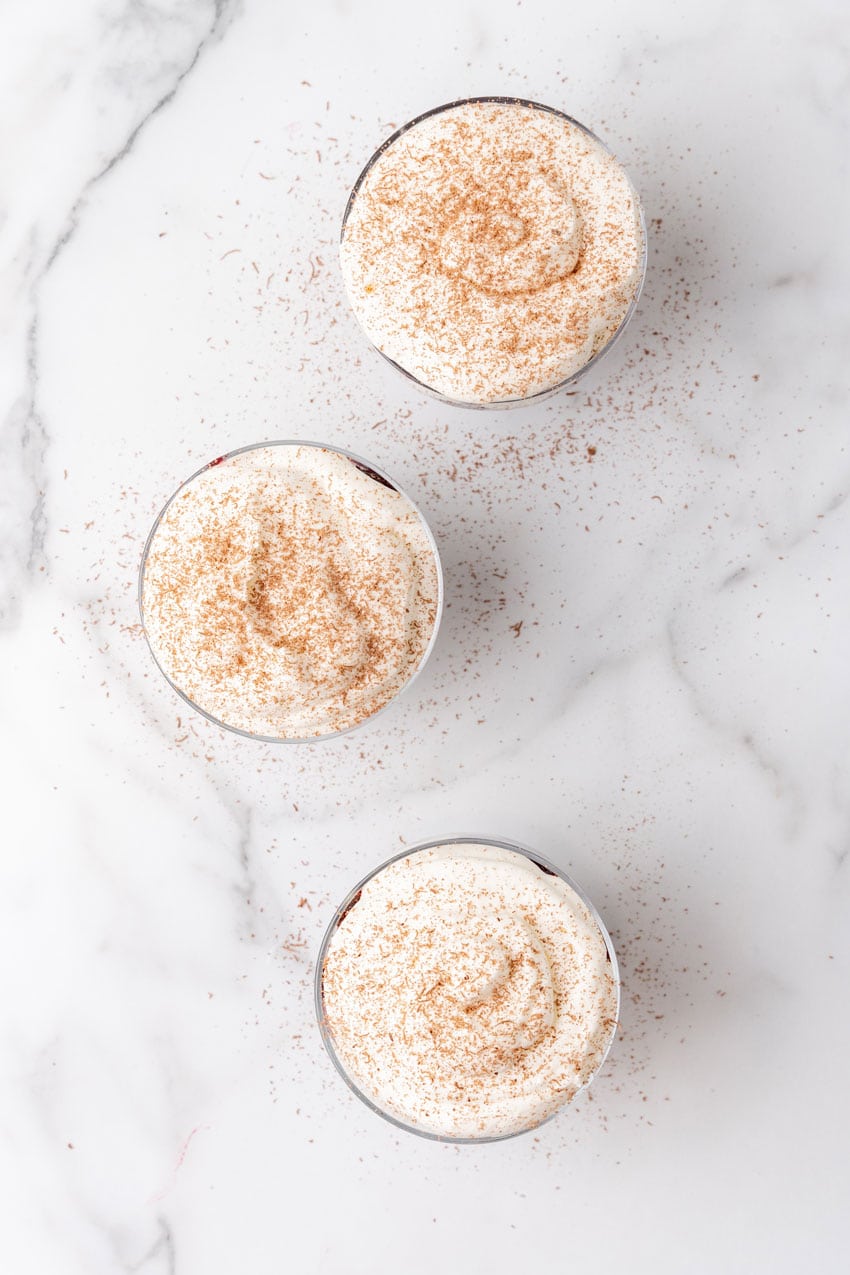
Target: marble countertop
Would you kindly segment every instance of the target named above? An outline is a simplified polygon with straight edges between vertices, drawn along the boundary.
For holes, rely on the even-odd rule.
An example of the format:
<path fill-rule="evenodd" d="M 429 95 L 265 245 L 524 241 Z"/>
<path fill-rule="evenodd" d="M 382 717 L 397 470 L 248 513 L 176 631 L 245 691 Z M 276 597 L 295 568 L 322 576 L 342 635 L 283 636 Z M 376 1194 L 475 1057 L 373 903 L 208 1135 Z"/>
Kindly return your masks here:
<path fill-rule="evenodd" d="M 11 1275 L 273 1275 L 426 1275 L 432 1272 L 829 1273 L 847 1269 L 848 979 L 850 460 L 847 453 L 848 245 L 847 224 L 848 26 L 840 3 L 633 4 L 438 0 L 410 11 L 376 3 L 80 0 L 67 6 L 11 0 L 0 15 L 0 250 L 2 254 L 0 714 L 5 795 L 0 904 L 0 1265 Z M 649 226 L 649 278 L 627 337 L 581 387 L 530 410 L 478 415 L 428 402 L 366 348 L 343 297 L 334 245 L 348 190 L 366 158 L 393 126 L 444 100 L 479 92 L 525 95 L 568 110 L 612 144 L 643 194 Z M 436 1146 L 393 1130 L 350 1096 L 325 1056 L 312 1019 L 312 960 L 335 902 L 376 862 L 423 838 L 482 832 L 523 840 L 568 869 L 596 901 L 613 934 L 625 979 L 621 1036 L 594 1087 L 537 1134 L 481 1148 Z M 425 509 L 444 553 L 447 610 L 437 651 L 413 690 L 372 726 L 322 745 L 275 748 L 224 734 L 180 704 L 153 666 L 138 627 L 138 557 L 154 514 L 179 481 L 220 451 L 284 435 L 349 446 L 393 473 Z"/>

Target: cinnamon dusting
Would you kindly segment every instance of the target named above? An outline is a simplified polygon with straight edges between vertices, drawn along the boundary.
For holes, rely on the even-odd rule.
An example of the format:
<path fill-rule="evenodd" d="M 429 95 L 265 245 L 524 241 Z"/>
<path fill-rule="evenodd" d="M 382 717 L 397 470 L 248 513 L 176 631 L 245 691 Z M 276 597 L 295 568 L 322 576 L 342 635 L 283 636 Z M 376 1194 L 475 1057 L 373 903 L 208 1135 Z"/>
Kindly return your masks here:
<path fill-rule="evenodd" d="M 499 1136 L 538 1124 L 585 1085 L 602 1061 L 616 1025 L 617 990 L 607 947 L 595 919 L 562 878 L 514 851 L 487 845 L 453 844 L 423 850 L 388 865 L 368 881 L 337 922 L 327 948 L 322 975 L 323 1014 L 338 1057 L 358 1087 L 381 1109 L 414 1127 L 449 1137 Z"/>
<path fill-rule="evenodd" d="M 557 114 L 523 103 L 466 102 L 423 119 L 382 150 L 354 195 L 344 228 L 340 256 L 353 307 L 369 336 L 382 352 L 427 386 L 459 401 L 487 403 L 526 397 L 550 388 L 578 372 L 620 327 L 639 285 L 644 244 L 634 192 L 618 162 L 583 130 Z"/>
<path fill-rule="evenodd" d="M 335 733 L 371 716 L 399 692 L 421 663 L 437 620 L 438 574 L 427 530 L 406 497 L 339 453 L 304 445 L 252 449 L 204 471 L 182 489 L 167 508 L 153 538 L 145 568 L 143 598 L 146 632 L 163 671 L 196 705 L 221 722 L 252 733 L 287 739 Z"/>

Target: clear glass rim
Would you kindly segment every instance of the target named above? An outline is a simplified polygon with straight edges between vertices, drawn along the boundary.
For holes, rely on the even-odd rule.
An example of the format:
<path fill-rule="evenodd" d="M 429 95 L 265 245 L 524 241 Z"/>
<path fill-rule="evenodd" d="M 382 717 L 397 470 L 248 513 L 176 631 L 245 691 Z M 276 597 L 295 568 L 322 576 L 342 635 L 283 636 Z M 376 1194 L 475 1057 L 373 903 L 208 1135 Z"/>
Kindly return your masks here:
<path fill-rule="evenodd" d="M 379 348 L 365 330 L 353 305 L 351 309 L 357 323 L 372 348 L 387 362 L 417 387 L 446 405 L 480 411 L 501 410 L 532 405 L 544 400 L 575 384 L 589 372 L 618 342 L 634 314 L 644 287 L 647 272 L 648 248 L 645 215 L 641 198 L 629 172 L 606 143 L 584 124 L 560 109 L 526 98 L 498 95 L 484 95 L 457 99 L 427 110 L 398 128 L 380 145 L 367 162 L 352 187 L 342 219 L 339 242 L 343 241 L 348 219 L 362 185 L 375 163 L 405 133 L 428 118 L 465 105 L 488 103 L 520 106 L 548 113 L 566 121 L 583 132 L 617 162 L 627 178 L 635 203 L 641 235 L 641 256 L 638 282 L 632 298 L 616 330 L 604 345 L 578 370 L 554 385 L 524 397 L 502 399 L 487 403 L 471 402 L 450 397 L 422 381 Z"/>
<path fill-rule="evenodd" d="M 618 962 L 611 937 L 597 909 L 585 892 L 566 872 L 537 851 L 517 841 L 497 837 L 462 835 L 421 842 L 394 855 L 376 866 L 350 890 L 336 909 L 325 932 L 317 955 L 314 977 L 314 1004 L 320 1036 L 333 1065 L 348 1087 L 370 1110 L 397 1128 L 434 1142 L 465 1145 L 480 1144 L 505 1141 L 537 1130 L 557 1116 L 561 1107 L 530 1127 L 505 1133 L 478 1137 L 462 1137 L 438 1134 L 419 1128 L 400 1119 L 381 1108 L 358 1087 L 337 1055 L 324 1010 L 323 977 L 326 955 L 336 929 L 366 885 L 391 864 L 421 852 L 444 846 L 457 845 L 479 845 L 512 851 L 531 861 L 546 873 L 560 878 L 582 901 L 598 928 L 605 944 L 616 988 L 615 1024 L 595 1070 L 564 1106 L 590 1085 L 603 1066 L 612 1048 L 619 1024 L 621 1001 L 621 982 Z"/>
<path fill-rule="evenodd" d="M 342 737 L 374 720 L 389 709 L 413 685 L 425 666 L 435 646 L 443 615 L 444 603 L 444 578 L 439 550 L 431 528 L 420 507 L 398 483 L 378 465 L 350 450 L 339 446 L 306 439 L 278 439 L 244 445 L 221 454 L 197 469 L 176 488 L 157 514 L 143 548 L 138 576 L 137 601 L 143 634 L 155 666 L 172 689 L 189 707 L 216 726 L 238 736 L 260 742 L 281 745 L 320 743 Z M 284 737 L 265 735 L 244 730 L 219 719 L 192 700 L 169 676 L 162 667 L 147 631 L 144 610 L 144 578 L 149 551 L 161 522 L 172 503 L 183 490 L 208 470 L 247 452 L 268 448 L 292 446 L 310 447 L 344 456 L 357 466 L 373 473 L 408 502 L 418 517 L 425 531 L 434 561 L 437 577 L 437 608 L 430 639 L 414 671 L 395 695 L 373 713 L 340 730 L 318 735 Z"/>

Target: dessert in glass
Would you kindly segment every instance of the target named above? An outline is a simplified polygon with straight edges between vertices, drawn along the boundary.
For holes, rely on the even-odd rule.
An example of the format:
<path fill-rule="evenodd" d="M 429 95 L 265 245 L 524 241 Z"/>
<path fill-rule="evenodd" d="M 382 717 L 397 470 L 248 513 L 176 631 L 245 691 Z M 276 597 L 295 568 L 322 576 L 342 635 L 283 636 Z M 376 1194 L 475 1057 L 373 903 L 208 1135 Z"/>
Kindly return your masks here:
<path fill-rule="evenodd" d="M 343 220 L 340 245 L 341 268 L 353 311 L 372 344 L 404 374 L 445 401 L 476 408 L 505 407 L 540 399 L 577 380 L 609 350 L 636 307 L 646 268 L 646 235 L 640 201 L 625 170 L 602 142 L 581 124 L 554 108 L 513 98 L 482 97 L 457 101 L 425 113 L 394 133 L 376 152 L 354 185 Z"/>
<path fill-rule="evenodd" d="M 334 915 L 319 952 L 316 974 L 316 1007 L 322 1037 L 336 1069 L 366 1105 L 398 1126 L 428 1138 L 458 1142 L 499 1140 L 538 1127 L 574 1098 L 598 1072 L 612 1044 L 619 1012 L 619 977 L 613 946 L 599 915 L 577 885 L 557 867 L 517 842 L 458 836 L 418 846 L 382 864 L 352 890 Z"/>
<path fill-rule="evenodd" d="M 311 442 L 285 441 L 253 445 L 217 458 L 183 483 L 158 516 L 148 539 L 141 564 L 139 598 L 144 631 L 159 669 L 181 697 L 213 722 L 242 734 L 271 741 L 312 740 L 338 735 L 370 719 L 410 685 L 433 649 L 442 608 L 442 576 L 438 551 L 427 524 L 412 500 L 379 468 L 342 449 Z"/>

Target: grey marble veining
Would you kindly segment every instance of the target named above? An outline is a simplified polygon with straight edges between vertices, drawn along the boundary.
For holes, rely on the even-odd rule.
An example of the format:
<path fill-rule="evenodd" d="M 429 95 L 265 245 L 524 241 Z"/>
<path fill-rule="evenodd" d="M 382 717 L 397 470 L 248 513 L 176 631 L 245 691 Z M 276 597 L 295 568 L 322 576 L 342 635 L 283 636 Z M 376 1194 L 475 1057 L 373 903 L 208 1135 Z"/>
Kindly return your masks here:
<path fill-rule="evenodd" d="M 153 118 L 171 102 L 209 44 L 226 30 L 233 5 L 224 0 L 191 5 L 182 13 L 139 4 L 113 4 L 85 14 L 49 39 L 38 22 L 17 25 L 10 13 L 5 61 L 21 81 L 24 104 L 44 125 L 18 136 L 4 192 L 9 205 L 0 211 L 9 294 L 7 318 L 11 330 L 6 349 L 8 370 L 2 381 L 4 506 L 17 509 L 24 500 L 30 509 L 27 520 L 12 519 L 4 541 L 0 618 L 5 625 L 16 623 L 23 589 L 50 565 L 45 550 L 47 506 L 45 455 L 50 440 L 39 405 L 39 305 L 41 289 L 50 268 L 74 235 L 79 220 L 99 183 L 129 155 L 137 138 Z M 14 90 L 18 86 L 10 75 L 10 134 L 16 121 Z M 68 124 L 78 116 L 90 117 L 92 127 L 72 131 Z M 28 35 L 23 56 L 14 36 Z M 35 85 L 26 75 L 38 66 Z M 46 177 L 42 190 L 30 189 Z"/>
<path fill-rule="evenodd" d="M 198 1275 L 466 1271 L 839 1272 L 847 1246 L 848 972 L 850 473 L 846 430 L 849 248 L 845 225 L 849 42 L 840 4 L 597 5 L 580 10 L 540 0 L 392 13 L 374 0 L 355 5 L 81 3 L 61 9 L 15 1 L 0 16 L 0 329 L 0 549 L 4 827 L 0 905 L 0 1265 L 16 1275 Z M 642 191 L 651 238 L 648 282 L 634 321 L 612 357 L 574 391 L 528 410 L 481 417 L 423 400 L 365 348 L 343 296 L 334 247 L 350 183 L 390 128 L 442 101 L 477 92 L 520 93 L 568 110 L 610 142 Z M 396 1134 L 348 1095 L 325 1057 L 312 1020 L 312 960 L 333 907 L 356 879 L 405 844 L 454 833 L 514 836 L 564 865 L 595 899 L 615 939 L 625 982 L 620 1038 L 593 1088 L 538 1135 L 482 1149 L 438 1147 Z M 364 454 L 395 475 L 426 511 L 445 559 L 447 608 L 438 647 L 417 685 L 374 724 L 324 745 L 277 749 L 223 734 L 182 705 L 154 669 L 140 632 L 136 596 L 139 555 L 153 518 L 174 487 L 205 460 L 238 445 L 283 435 L 325 440 Z"/>

